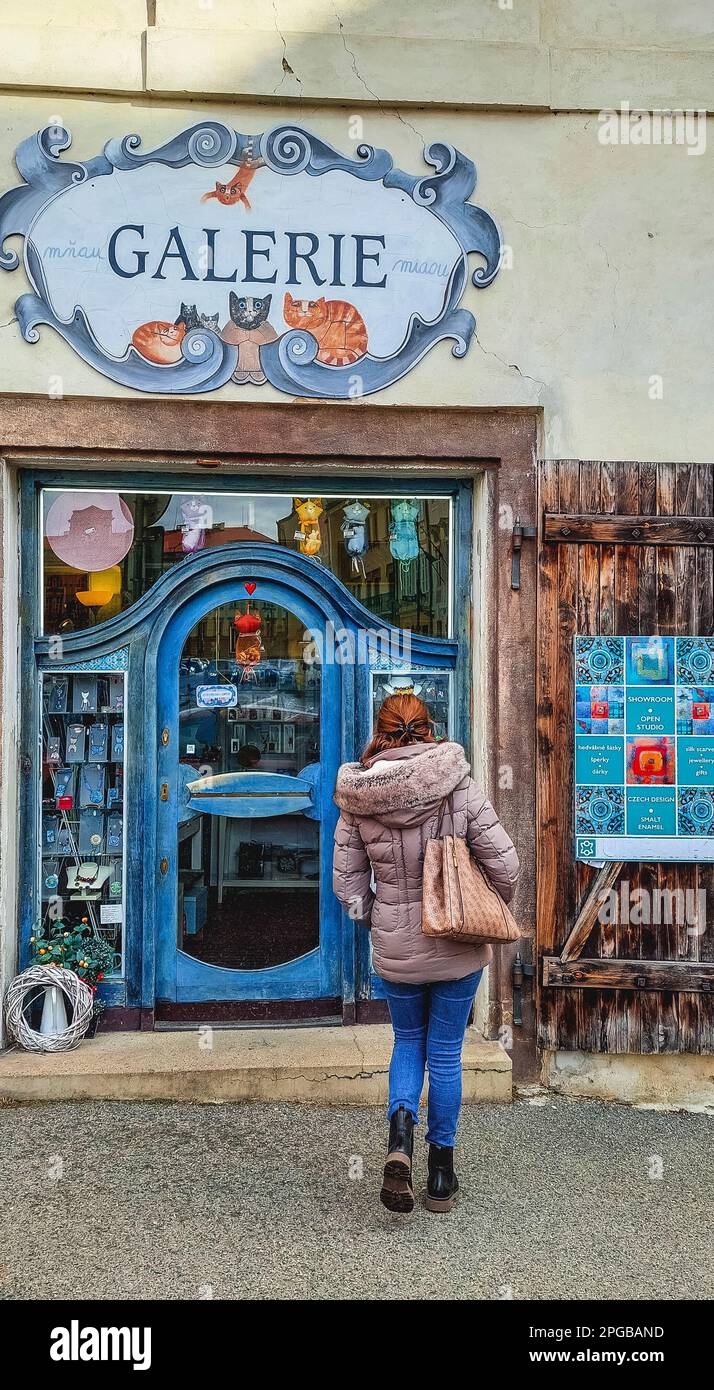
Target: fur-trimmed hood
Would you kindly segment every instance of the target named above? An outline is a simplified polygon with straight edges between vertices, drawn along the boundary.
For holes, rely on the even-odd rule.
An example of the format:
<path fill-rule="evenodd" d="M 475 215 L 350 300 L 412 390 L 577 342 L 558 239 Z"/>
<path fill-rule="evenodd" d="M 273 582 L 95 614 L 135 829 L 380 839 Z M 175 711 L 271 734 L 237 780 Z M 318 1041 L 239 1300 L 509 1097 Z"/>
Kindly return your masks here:
<path fill-rule="evenodd" d="M 471 774 L 462 746 L 449 740 L 434 744 L 415 744 L 387 751 L 372 758 L 366 768 L 359 762 L 342 764 L 338 773 L 334 798 L 341 810 L 355 815 L 381 818 L 394 812 L 429 811 Z M 419 820 L 422 816 L 416 815 L 412 819 Z"/>

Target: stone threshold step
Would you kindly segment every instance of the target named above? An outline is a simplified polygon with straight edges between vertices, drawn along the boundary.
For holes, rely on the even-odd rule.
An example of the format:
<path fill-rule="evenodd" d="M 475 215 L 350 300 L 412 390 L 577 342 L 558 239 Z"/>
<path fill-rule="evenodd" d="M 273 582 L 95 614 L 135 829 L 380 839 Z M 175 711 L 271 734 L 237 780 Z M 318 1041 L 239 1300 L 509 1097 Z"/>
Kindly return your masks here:
<path fill-rule="evenodd" d="M 260 1100 L 366 1105 L 382 1104 L 387 1098 L 392 1032 L 388 1024 L 339 1028 L 303 1027 L 294 1029 L 226 1030 L 204 1026 L 187 1032 L 109 1033 L 85 1041 L 74 1051 L 56 1054 L 35 1054 L 13 1049 L 0 1056 L 0 1101 L 117 1100 L 171 1100 L 205 1102 Z M 466 1101 L 511 1101 L 511 1059 L 498 1043 L 486 1042 L 476 1033 L 468 1032 L 463 1051 L 464 1097 Z"/>

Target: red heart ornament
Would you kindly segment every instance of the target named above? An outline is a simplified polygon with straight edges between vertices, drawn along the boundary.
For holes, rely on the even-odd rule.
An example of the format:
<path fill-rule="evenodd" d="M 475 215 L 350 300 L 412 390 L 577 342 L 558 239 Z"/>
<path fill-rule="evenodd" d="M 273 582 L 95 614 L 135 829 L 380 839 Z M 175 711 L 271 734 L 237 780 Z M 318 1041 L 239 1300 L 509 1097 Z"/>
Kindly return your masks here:
<path fill-rule="evenodd" d="M 256 588 L 256 584 L 253 582 L 247 582 L 243 585 L 247 593 L 252 596 Z"/>

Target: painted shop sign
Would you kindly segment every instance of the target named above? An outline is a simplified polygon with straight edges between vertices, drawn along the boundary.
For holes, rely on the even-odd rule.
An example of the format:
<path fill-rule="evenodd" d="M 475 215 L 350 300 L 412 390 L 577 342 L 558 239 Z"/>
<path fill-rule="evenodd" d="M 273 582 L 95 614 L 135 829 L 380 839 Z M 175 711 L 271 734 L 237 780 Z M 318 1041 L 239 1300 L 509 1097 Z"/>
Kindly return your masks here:
<path fill-rule="evenodd" d="M 182 132 L 160 148 L 144 153 L 137 134 L 108 142 L 103 154 L 80 164 L 61 157 L 72 137 L 60 127 L 47 127 L 18 146 L 15 163 L 25 183 L 0 196 L 0 267 L 17 270 L 20 257 L 4 243 L 15 234 L 24 237 L 24 270 L 34 290 L 19 297 L 14 308 L 26 342 L 37 342 L 39 326 L 50 325 L 88 364 L 124 387 L 160 394 L 206 392 L 233 383 L 270 384 L 292 396 L 350 399 L 377 391 L 402 378 L 438 341 L 452 340 L 454 357 L 465 356 L 475 329 L 475 318 L 460 303 L 467 285 L 470 252 L 482 258 L 470 277 L 477 288 L 489 285 L 498 272 L 501 246 L 498 228 L 488 212 L 468 202 L 477 181 L 473 163 L 450 145 L 435 142 L 424 150 L 433 172 L 417 177 L 395 169 L 389 152 L 361 144 L 349 158 L 300 127 L 285 125 L 248 137 L 219 122 L 206 121 Z"/>
<path fill-rule="evenodd" d="M 629 637 L 579 636 L 575 638 L 575 819 L 576 858 L 588 861 L 714 861 L 714 637 L 667 637 L 642 635 Z"/>

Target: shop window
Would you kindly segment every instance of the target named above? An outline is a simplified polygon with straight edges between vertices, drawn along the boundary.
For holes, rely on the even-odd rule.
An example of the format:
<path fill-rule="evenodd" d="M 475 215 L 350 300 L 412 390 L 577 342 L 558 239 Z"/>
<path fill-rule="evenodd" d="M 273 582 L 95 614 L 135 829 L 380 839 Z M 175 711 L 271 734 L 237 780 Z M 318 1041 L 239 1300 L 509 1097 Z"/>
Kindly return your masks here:
<path fill-rule="evenodd" d="M 114 974 L 122 974 L 125 861 L 124 801 L 125 750 L 125 672 L 52 670 L 41 673 L 41 772 L 39 858 L 41 916 L 43 927 L 59 920 L 74 928 L 86 922 L 94 934 L 108 942 L 114 951 Z"/>
<path fill-rule="evenodd" d="M 379 671 L 372 672 L 372 716 L 374 726 L 382 701 L 392 695 L 402 693 L 414 694 L 428 705 L 433 722 L 433 732 L 437 738 L 453 737 L 452 686 L 452 672 L 428 670 L 407 672 L 401 669 L 397 672 Z"/>
<path fill-rule="evenodd" d="M 43 633 L 66 634 L 96 626 L 134 605 L 171 566 L 215 546 L 266 540 L 315 558 L 330 569 L 363 605 L 384 622 L 432 637 L 448 637 L 451 557 L 451 499 L 443 495 L 362 496 L 348 493 L 295 497 L 288 494 L 120 492 L 76 488 L 71 491 L 45 489 L 42 494 L 42 537 Z"/>

